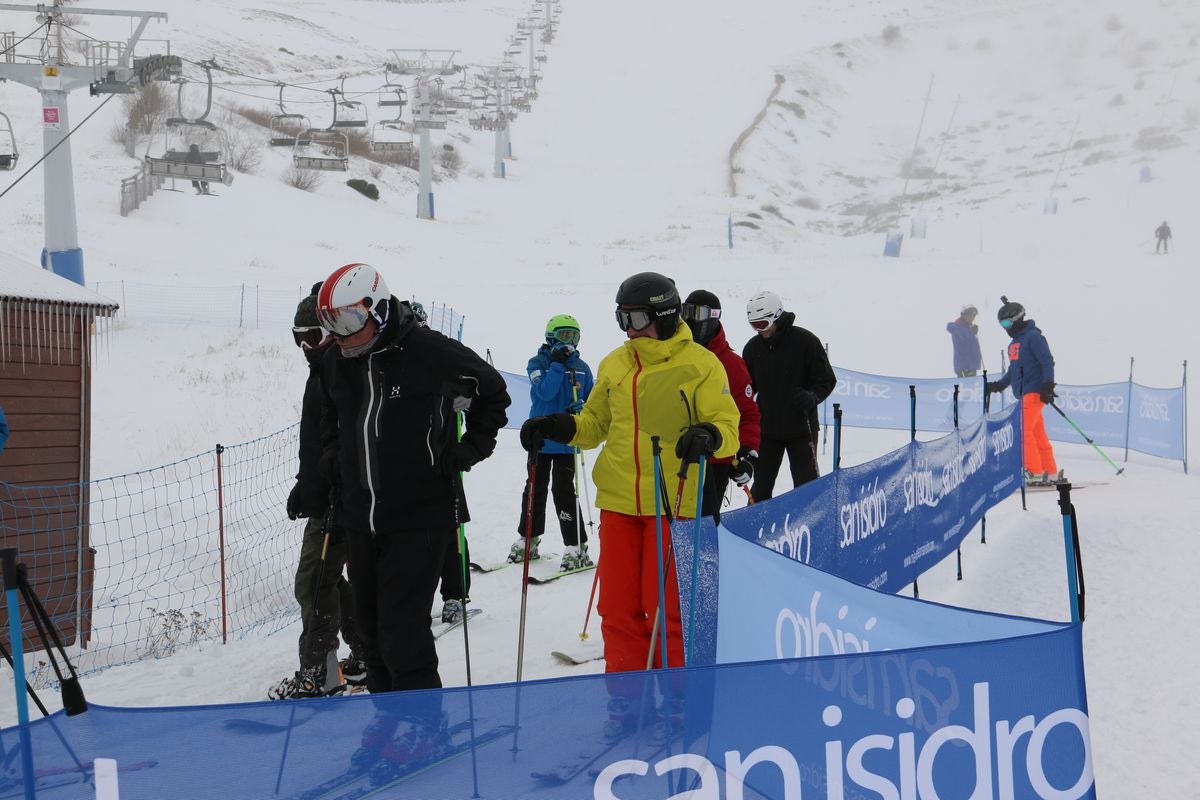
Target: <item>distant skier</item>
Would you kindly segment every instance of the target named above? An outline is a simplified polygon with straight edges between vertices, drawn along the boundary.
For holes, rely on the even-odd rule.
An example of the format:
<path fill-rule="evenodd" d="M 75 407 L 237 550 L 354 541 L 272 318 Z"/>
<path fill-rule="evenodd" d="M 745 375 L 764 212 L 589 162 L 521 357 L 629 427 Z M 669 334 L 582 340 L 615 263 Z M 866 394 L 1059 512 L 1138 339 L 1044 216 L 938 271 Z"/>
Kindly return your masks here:
<path fill-rule="evenodd" d="M 1026 483 L 1035 485 L 1065 482 L 1065 478 L 1057 467 L 1053 450 L 1046 433 L 1043 416 L 1043 408 L 1055 399 L 1054 361 L 1045 337 L 1032 319 L 1026 319 L 1024 306 L 1002 296 L 1003 305 L 998 312 L 998 321 L 1012 339 L 1008 349 L 1009 367 L 1000 380 L 986 383 L 987 393 L 1000 392 L 1011 385 L 1015 395 L 1023 400 L 1023 439 Z"/>
<path fill-rule="evenodd" d="M 184 158 L 185 163 L 200 164 L 206 164 L 204 155 L 200 150 L 198 144 L 191 144 Z M 210 194 L 209 187 L 209 182 L 206 180 L 192 180 L 192 185 L 196 190 L 196 194 Z"/>
<path fill-rule="evenodd" d="M 978 312 L 976 306 L 968 304 L 963 306 L 959 317 L 946 325 L 946 329 L 952 337 L 953 353 L 953 369 L 957 377 L 975 377 L 982 364 L 981 349 L 978 340 L 978 326 L 975 322 Z"/>
<path fill-rule="evenodd" d="M 1164 255 L 1169 252 L 1169 242 L 1172 237 L 1171 230 L 1166 220 L 1155 230 L 1156 244 L 1156 255 L 1161 251 Z"/>

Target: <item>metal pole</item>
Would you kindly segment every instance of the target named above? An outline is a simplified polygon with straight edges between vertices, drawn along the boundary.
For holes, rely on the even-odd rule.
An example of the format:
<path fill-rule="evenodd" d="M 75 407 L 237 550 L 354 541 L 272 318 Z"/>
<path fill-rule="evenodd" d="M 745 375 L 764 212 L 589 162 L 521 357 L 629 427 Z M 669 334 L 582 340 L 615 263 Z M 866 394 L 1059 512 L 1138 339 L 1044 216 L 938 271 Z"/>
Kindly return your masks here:
<path fill-rule="evenodd" d="M 432 166 L 432 157 L 430 133 L 428 127 L 421 127 L 419 137 L 419 181 L 417 217 L 423 219 L 433 219 Z M 420 119 L 429 119 L 429 90 L 428 86 L 429 78 L 428 73 L 422 73 L 418 81 L 419 89 Z"/>
<path fill-rule="evenodd" d="M 1124 462 L 1128 462 L 1129 450 L 1129 442 L 1132 411 L 1132 395 L 1133 375 L 1134 357 L 1131 356 L 1127 391 L 1126 418 L 1124 449 Z"/>
<path fill-rule="evenodd" d="M 902 200 L 906 197 L 909 180 L 913 169 L 921 135 L 928 107 L 932 94 L 932 88 L 934 81 L 934 74 L 931 73 L 929 85 L 912 150 L 910 157 L 902 192 Z"/>
<path fill-rule="evenodd" d="M 1187 456 L 1188 436 L 1187 409 L 1187 360 L 1183 361 L 1183 380 L 1182 384 L 1183 390 L 1183 461 L 1184 474 L 1188 474 L 1188 460 Z"/>
<path fill-rule="evenodd" d="M 1066 483 L 1058 485 L 1059 499 L 1059 504 L 1063 522 L 1065 554 L 1067 566 L 1067 578 L 1071 616 L 1071 622 L 1076 623 L 1080 622 L 1080 615 L 1078 585 L 1078 577 L 1076 569 L 1076 559 L 1072 531 L 1072 517 L 1073 509 L 1070 499 L 1071 484 Z"/>
<path fill-rule="evenodd" d="M 1067 156 L 1070 152 L 1073 144 L 1075 135 L 1081 115 L 1077 114 L 1073 127 L 1056 172 L 1050 188 L 1050 197 L 1053 197 L 1056 186 Z"/>
<path fill-rule="evenodd" d="M 909 385 L 910 393 L 910 441 L 915 441 L 916 435 L 916 385 Z"/>
<path fill-rule="evenodd" d="M 225 448 L 219 443 L 215 446 L 217 474 L 218 508 L 219 542 L 221 619 L 222 631 L 222 643 L 227 644 L 228 637 L 225 557 L 225 537 L 222 456 Z"/>
<path fill-rule="evenodd" d="M 841 447 L 842 413 L 841 405 L 838 403 L 833 403 L 834 415 L 834 439 L 833 468 L 835 472 L 840 469 Z"/>

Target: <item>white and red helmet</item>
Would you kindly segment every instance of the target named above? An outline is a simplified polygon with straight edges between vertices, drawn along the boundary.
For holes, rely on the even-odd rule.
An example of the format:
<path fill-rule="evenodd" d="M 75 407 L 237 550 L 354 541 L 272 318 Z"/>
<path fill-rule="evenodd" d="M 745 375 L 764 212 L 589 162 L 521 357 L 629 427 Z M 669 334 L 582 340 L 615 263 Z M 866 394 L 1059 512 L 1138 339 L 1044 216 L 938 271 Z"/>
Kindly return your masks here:
<path fill-rule="evenodd" d="M 323 283 L 318 294 L 316 313 L 321 326 L 337 336 L 350 336 L 361 331 L 372 316 L 381 327 L 386 322 L 390 292 L 382 276 L 372 266 L 362 263 L 349 263 L 335 270 Z"/>

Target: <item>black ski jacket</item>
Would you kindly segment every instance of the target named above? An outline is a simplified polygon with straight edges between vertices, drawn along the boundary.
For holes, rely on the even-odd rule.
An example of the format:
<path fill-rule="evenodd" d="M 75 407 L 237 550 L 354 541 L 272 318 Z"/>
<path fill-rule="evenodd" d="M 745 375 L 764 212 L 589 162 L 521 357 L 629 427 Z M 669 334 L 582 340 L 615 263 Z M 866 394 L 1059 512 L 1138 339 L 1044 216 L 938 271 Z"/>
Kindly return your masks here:
<path fill-rule="evenodd" d="M 288 498 L 287 511 L 290 518 L 313 517 L 324 517 L 330 497 L 328 480 L 320 473 L 319 465 L 322 449 L 321 420 L 323 391 L 321 381 L 321 365 L 327 349 L 336 349 L 336 345 L 329 345 L 324 349 L 304 351 L 309 369 L 302 402 L 299 436 L 299 470 L 296 476 L 296 483 Z"/>
<path fill-rule="evenodd" d="M 458 470 L 466 470 L 495 451 L 497 431 L 507 423 L 505 410 L 510 403 L 503 376 L 470 349 L 436 331 L 418 326 L 412 314 L 392 297 L 388 324 L 373 350 L 361 356 L 346 359 L 335 345 L 323 359 L 322 461 L 327 474 L 334 473 L 338 484 L 335 521 L 348 529 L 379 534 L 434 527 L 453 527 L 470 519 Z M 467 406 L 462 442 L 456 442 L 455 404 Z"/>
<path fill-rule="evenodd" d="M 820 340 L 810 331 L 794 325 L 794 312 L 785 312 L 776 323 L 778 329 L 768 340 L 757 334 L 743 348 L 743 358 L 748 369 L 761 414 L 761 432 L 763 439 L 814 439 L 819 429 L 819 418 L 815 405 L 806 415 L 802 413 L 798 390 L 811 392 L 817 405 L 831 394 L 836 385 L 836 377 Z"/>

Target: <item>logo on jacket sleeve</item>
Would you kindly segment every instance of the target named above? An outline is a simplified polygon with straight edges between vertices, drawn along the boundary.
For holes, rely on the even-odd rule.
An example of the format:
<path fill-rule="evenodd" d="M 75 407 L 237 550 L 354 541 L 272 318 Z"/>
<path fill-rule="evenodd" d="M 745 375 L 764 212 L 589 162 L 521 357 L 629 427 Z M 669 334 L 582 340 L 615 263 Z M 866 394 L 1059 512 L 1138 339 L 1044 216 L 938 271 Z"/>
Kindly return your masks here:
<path fill-rule="evenodd" d="M 744 390 L 746 398 L 753 398 L 753 392 L 751 386 L 747 384 Z"/>
<path fill-rule="evenodd" d="M 389 399 L 397 399 L 401 397 L 401 385 L 395 385 L 391 387 L 389 395 Z"/>

